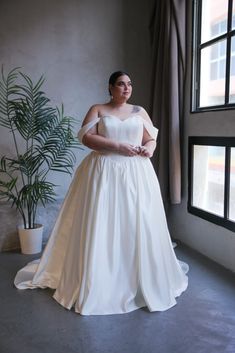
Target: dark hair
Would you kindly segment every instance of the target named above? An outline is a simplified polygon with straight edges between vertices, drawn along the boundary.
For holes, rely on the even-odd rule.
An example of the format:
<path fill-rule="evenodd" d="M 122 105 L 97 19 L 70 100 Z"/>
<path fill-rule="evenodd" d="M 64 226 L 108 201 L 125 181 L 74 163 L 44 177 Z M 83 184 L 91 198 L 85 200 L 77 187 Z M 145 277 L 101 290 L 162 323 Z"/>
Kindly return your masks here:
<path fill-rule="evenodd" d="M 110 77 L 109 80 L 109 85 L 110 85 L 114 86 L 118 78 L 119 77 L 125 75 L 129 77 L 131 76 L 126 72 L 124 71 L 115 71 L 117 72 L 113 72 Z M 109 90 L 109 94 L 111 95 L 110 88 Z"/>

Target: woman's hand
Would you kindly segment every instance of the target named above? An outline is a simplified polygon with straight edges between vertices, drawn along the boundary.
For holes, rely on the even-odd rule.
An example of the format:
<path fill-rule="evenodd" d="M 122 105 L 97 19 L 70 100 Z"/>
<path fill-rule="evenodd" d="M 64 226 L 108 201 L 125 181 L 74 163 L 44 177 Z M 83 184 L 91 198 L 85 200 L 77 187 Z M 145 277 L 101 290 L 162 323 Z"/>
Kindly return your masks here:
<path fill-rule="evenodd" d="M 126 143 L 119 143 L 118 149 L 118 153 L 122 155 L 129 156 L 133 156 L 137 155 L 139 150 L 136 146 Z"/>
<path fill-rule="evenodd" d="M 126 143 L 120 143 L 118 149 L 118 153 L 127 156 L 134 156 L 139 155 L 144 157 L 151 158 L 153 154 L 154 150 L 153 146 L 136 146 Z"/>
<path fill-rule="evenodd" d="M 151 158 L 153 154 L 153 149 L 150 147 L 144 146 L 140 146 L 139 149 L 139 155 L 145 157 Z"/>

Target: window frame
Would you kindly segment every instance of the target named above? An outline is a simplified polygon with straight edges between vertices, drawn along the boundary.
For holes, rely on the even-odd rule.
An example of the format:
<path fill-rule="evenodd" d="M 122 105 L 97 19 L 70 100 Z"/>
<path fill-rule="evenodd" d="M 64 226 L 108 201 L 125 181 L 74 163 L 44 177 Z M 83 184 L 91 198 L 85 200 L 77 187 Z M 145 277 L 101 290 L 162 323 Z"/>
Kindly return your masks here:
<path fill-rule="evenodd" d="M 187 207 L 189 213 L 200 217 L 208 221 L 216 224 L 235 232 L 235 222 L 228 218 L 229 206 L 230 180 L 230 173 L 231 151 L 231 147 L 235 147 L 235 137 L 227 137 L 189 136 L 188 139 L 188 203 Z M 199 208 L 192 205 L 193 197 L 193 179 L 194 149 L 194 145 L 211 146 L 218 146 L 225 147 L 225 158 L 224 193 L 224 216 L 220 216 Z"/>
<path fill-rule="evenodd" d="M 202 4 L 202 0 L 193 0 L 193 12 L 192 16 L 193 20 L 192 43 L 191 79 L 191 113 L 196 113 L 210 111 L 215 111 L 228 110 L 235 109 L 235 102 L 229 104 L 229 94 L 230 72 L 231 44 L 231 38 L 234 37 L 235 39 L 235 27 L 232 31 L 232 25 L 233 11 L 232 7 L 235 0 L 228 0 L 227 25 L 227 32 L 221 35 L 215 37 L 201 44 L 201 26 Z M 225 87 L 225 103 L 223 104 L 200 107 L 200 80 L 201 58 L 201 50 L 214 44 L 222 40 L 226 40 L 227 42 L 226 48 Z"/>

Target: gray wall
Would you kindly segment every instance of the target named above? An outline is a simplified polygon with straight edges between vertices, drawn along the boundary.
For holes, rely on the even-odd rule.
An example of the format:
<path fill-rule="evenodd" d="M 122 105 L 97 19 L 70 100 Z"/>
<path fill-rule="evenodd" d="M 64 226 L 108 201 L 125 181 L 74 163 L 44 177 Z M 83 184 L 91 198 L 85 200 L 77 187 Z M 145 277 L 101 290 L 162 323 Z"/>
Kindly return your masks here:
<path fill-rule="evenodd" d="M 106 82 L 110 73 L 119 68 L 127 70 L 131 74 L 134 84 L 134 91 L 132 101 L 144 106 L 147 110 L 149 105 L 150 49 L 148 31 L 149 18 L 153 1 L 129 0 L 125 1 L 117 0 L 23 0 L 19 1 L 7 0 L 1 0 L 0 9 L 0 59 L 6 71 L 16 66 L 21 66 L 23 71 L 29 74 L 32 78 L 37 79 L 41 74 L 45 74 L 46 80 L 44 88 L 54 104 L 60 105 L 63 101 L 67 113 L 76 117 L 78 130 L 85 113 L 90 105 L 96 102 L 103 102 L 108 99 L 107 86 Z M 169 225 L 172 236 L 182 241 L 225 266 L 235 271 L 235 234 L 223 228 L 187 213 L 187 138 L 191 135 L 214 135 L 233 136 L 235 129 L 234 111 L 194 114 L 190 114 L 191 56 L 191 1 L 189 5 L 188 13 L 187 72 L 187 83 L 185 101 L 185 121 L 183 173 L 184 177 L 183 186 L 183 201 L 181 205 L 173 206 L 169 209 Z M 19 247 L 16 226 L 20 221 L 15 211 L 10 209 L 6 203 L 0 203 L 0 251 Z M 39 221 L 43 220 L 45 226 L 44 239 L 49 235 L 61 202 L 71 181 L 70 177 L 53 174 L 50 178 L 60 185 L 58 189 L 58 202 L 40 211 L 39 216 Z M 0 149 L 2 155 L 12 150 L 12 146 L 6 133 L 1 127 L 0 132 Z M 77 165 L 89 151 L 85 150 L 77 153 Z"/>
<path fill-rule="evenodd" d="M 1 0 L 0 9 L 0 64 L 4 66 L 6 72 L 16 66 L 22 67 L 22 71 L 28 74 L 35 80 L 43 73 L 46 77 L 44 89 L 54 104 L 59 105 L 63 102 L 67 114 L 74 116 L 77 120 L 76 131 L 80 125 L 85 113 L 92 104 L 108 101 L 107 81 L 111 72 L 121 68 L 129 71 L 134 83 L 134 91 L 132 101 L 148 109 L 149 89 L 149 70 L 150 52 L 148 32 L 148 26 L 152 0 L 144 4 L 141 0 L 129 0 L 125 1 L 117 0 L 23 0 L 19 1 L 7 0 Z M 16 226 L 20 221 L 15 212 L 4 203 L 0 203 L 0 250 L 17 248 L 19 243 L 16 231 Z M 45 226 L 44 239 L 49 235 L 61 202 L 71 181 L 71 177 L 53 173 L 50 178 L 58 185 L 58 202 L 46 209 L 41 209 L 39 213 L 39 221 L 43 220 Z M 5 154 L 11 152 L 13 147 L 4 129 L 0 127 L 0 153 Z M 77 165 L 88 152 L 86 149 L 77 153 Z"/>
<path fill-rule="evenodd" d="M 191 71 L 191 56 L 192 48 L 191 44 L 192 22 L 192 11 L 191 7 L 192 2 L 190 0 L 188 11 L 188 22 L 187 59 L 187 81 L 185 93 L 184 138 L 184 150 L 183 173 L 184 178 L 183 185 L 183 201 L 181 205 L 170 206 L 169 215 L 169 225 L 172 236 L 179 239 L 183 242 L 231 270 L 235 271 L 235 233 L 188 213 L 187 210 L 187 189 L 188 185 L 187 172 L 188 165 L 187 144 L 188 136 L 234 136 L 235 132 L 235 121 L 234 110 L 228 111 L 190 114 Z"/>

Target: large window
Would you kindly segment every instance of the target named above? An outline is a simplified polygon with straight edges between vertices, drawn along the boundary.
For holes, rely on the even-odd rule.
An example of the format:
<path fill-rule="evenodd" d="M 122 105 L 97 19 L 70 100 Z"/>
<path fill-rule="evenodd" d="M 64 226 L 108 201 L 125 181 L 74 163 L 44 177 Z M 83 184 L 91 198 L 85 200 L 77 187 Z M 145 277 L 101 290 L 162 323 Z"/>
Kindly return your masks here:
<path fill-rule="evenodd" d="M 189 188 L 188 211 L 207 220 L 225 227 L 231 230 L 235 231 L 235 138 L 217 137 L 189 137 Z"/>
<path fill-rule="evenodd" d="M 194 44 L 193 59 L 192 110 L 196 111 L 216 109 L 235 108 L 235 0 L 194 0 Z"/>

